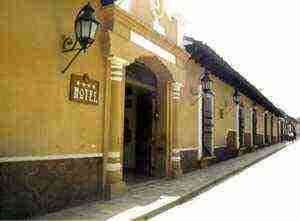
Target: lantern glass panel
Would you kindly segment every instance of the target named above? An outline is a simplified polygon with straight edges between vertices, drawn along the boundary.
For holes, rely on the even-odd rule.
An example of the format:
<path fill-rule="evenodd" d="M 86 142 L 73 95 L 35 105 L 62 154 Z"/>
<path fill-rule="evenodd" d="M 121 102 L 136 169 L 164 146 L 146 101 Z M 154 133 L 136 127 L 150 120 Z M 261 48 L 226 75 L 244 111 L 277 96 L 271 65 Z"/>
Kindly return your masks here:
<path fill-rule="evenodd" d="M 205 90 L 212 90 L 213 83 L 211 79 L 206 75 L 202 78 L 201 82 L 202 88 Z"/>
<path fill-rule="evenodd" d="M 80 21 L 76 21 L 75 28 L 76 35 L 77 41 L 80 37 L 81 39 L 81 32 L 82 28 L 81 30 L 81 25 Z"/>
<path fill-rule="evenodd" d="M 95 39 L 95 37 L 98 27 L 98 23 L 97 23 L 94 21 L 92 21 L 91 26 L 90 38 L 93 39 Z"/>
<path fill-rule="evenodd" d="M 91 46 L 95 39 L 96 33 L 100 24 L 96 19 L 94 15 L 94 10 L 88 3 L 79 13 L 77 16 L 75 23 L 75 27 L 76 39 L 79 43 L 82 49 L 86 49 Z"/>
<path fill-rule="evenodd" d="M 205 81 L 203 80 L 201 81 L 202 85 L 202 87 L 205 91 L 207 89 L 206 86 Z"/>
<path fill-rule="evenodd" d="M 233 98 L 235 103 L 240 103 L 240 94 L 237 92 L 235 92 Z"/>
<path fill-rule="evenodd" d="M 207 90 L 207 84 L 205 80 L 204 81 L 203 79 L 202 84 L 203 89 Z"/>
<path fill-rule="evenodd" d="M 208 83 L 208 89 L 211 90 L 212 90 L 212 82 L 209 78 Z"/>
<path fill-rule="evenodd" d="M 83 39 L 85 38 L 89 38 L 90 36 L 90 25 L 91 21 L 85 20 L 81 20 L 82 28 L 82 34 L 81 38 Z"/>

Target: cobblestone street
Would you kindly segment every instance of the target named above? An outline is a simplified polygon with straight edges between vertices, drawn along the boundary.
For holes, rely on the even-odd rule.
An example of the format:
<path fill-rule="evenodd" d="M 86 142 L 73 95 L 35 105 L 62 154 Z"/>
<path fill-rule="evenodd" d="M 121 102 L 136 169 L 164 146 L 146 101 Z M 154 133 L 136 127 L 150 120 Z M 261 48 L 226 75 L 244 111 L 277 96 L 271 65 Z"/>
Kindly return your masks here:
<path fill-rule="evenodd" d="M 213 165 L 208 168 L 188 173 L 177 179 L 169 180 L 165 179 L 131 187 L 125 195 L 119 198 L 104 202 L 93 202 L 81 206 L 63 210 L 62 211 L 35 218 L 44 220 L 51 219 L 60 219 L 69 220 L 73 219 L 96 220 L 130 220 L 176 202 L 189 194 L 199 193 L 202 188 L 207 187 L 208 184 L 212 184 L 216 181 L 228 176 L 254 163 L 283 148 L 285 144 L 277 144 L 236 158 Z"/>

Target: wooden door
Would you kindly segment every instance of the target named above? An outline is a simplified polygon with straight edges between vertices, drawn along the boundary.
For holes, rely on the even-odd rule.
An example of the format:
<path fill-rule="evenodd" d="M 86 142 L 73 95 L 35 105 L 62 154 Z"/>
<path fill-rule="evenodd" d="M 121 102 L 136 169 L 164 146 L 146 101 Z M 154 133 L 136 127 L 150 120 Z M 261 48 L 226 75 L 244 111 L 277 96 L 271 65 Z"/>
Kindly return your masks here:
<path fill-rule="evenodd" d="M 147 176 L 151 176 L 151 154 L 152 150 L 151 146 L 152 132 L 152 123 L 153 119 L 152 108 L 152 101 L 150 93 L 149 94 L 145 94 L 138 96 L 137 103 L 137 120 L 136 143 L 137 141 L 136 148 L 136 172 Z"/>

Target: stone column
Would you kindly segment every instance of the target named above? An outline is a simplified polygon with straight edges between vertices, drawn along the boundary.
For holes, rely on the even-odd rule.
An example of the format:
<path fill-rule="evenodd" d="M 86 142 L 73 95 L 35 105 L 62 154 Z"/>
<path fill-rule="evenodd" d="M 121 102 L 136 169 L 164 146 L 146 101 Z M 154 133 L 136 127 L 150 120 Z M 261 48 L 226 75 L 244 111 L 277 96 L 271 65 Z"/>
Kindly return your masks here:
<path fill-rule="evenodd" d="M 109 57 L 110 67 L 110 106 L 109 111 L 110 109 L 110 127 L 109 140 L 109 144 L 107 152 L 106 171 L 106 192 L 109 199 L 112 193 L 117 193 L 125 191 L 125 185 L 123 181 L 122 161 L 123 147 L 124 113 L 124 98 L 125 94 L 124 81 L 124 68 L 128 63 L 128 62 L 120 58 L 113 56 Z"/>
<path fill-rule="evenodd" d="M 173 177 L 177 177 L 181 175 L 182 174 L 181 163 L 180 151 L 178 150 L 179 146 L 178 140 L 179 130 L 179 125 L 178 120 L 179 122 L 178 116 L 181 94 L 181 89 L 183 85 L 175 81 L 172 85 L 172 89 L 173 109 L 173 143 L 171 160 L 172 162 L 172 175 Z"/>

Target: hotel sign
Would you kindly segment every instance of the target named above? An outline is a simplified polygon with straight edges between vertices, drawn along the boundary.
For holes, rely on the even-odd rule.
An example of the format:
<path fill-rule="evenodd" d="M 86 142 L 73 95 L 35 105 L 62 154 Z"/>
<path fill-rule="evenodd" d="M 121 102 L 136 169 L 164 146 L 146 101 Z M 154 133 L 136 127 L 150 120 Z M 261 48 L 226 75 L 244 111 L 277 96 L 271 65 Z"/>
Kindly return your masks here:
<path fill-rule="evenodd" d="M 85 104 L 98 105 L 99 101 L 99 82 L 95 80 L 90 79 L 86 73 L 82 76 L 73 74 L 71 75 L 70 88 L 70 100 L 76 102 Z"/>

